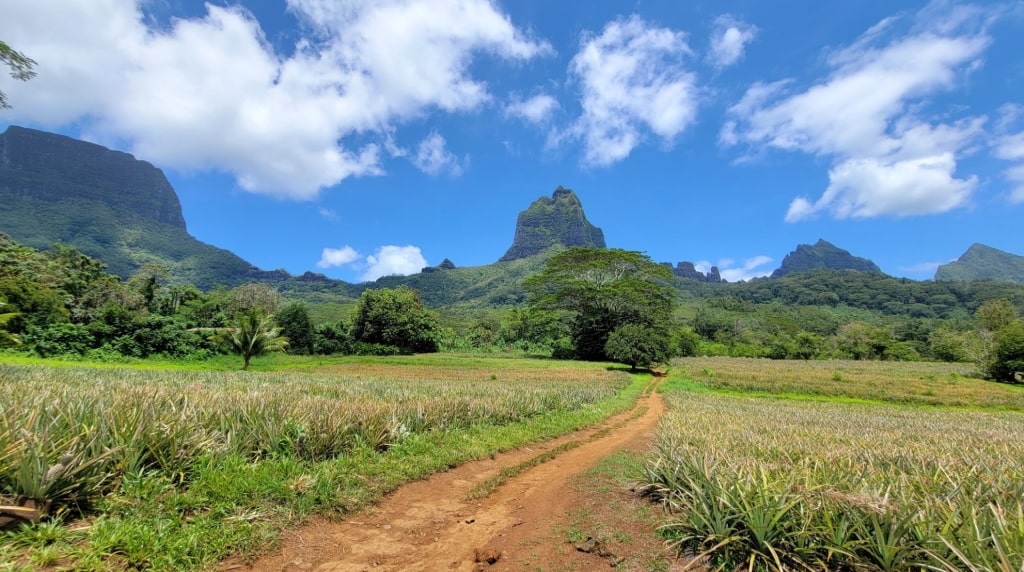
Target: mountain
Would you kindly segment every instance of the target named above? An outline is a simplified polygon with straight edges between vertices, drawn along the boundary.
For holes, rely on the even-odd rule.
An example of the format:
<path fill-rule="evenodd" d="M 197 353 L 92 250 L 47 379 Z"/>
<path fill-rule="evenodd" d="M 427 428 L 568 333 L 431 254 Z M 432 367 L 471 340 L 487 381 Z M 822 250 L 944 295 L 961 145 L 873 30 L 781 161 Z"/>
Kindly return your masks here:
<path fill-rule="evenodd" d="M 717 266 L 712 266 L 706 274 L 697 270 L 692 262 L 682 261 L 684 262 L 678 262 L 674 268 L 671 263 L 663 262 L 662 264 L 672 270 L 673 274 L 677 277 L 708 283 L 723 283 L 728 282 L 720 276 L 720 272 Z"/>
<path fill-rule="evenodd" d="M 198 241 L 188 233 L 178 197 L 161 170 L 128 154 L 64 136 L 11 125 L 0 137 L 0 205 L 0 230 L 24 245 L 44 250 L 57 242 L 73 246 L 82 252 L 105 263 L 109 272 L 126 278 L 148 262 L 165 264 L 175 279 L 190 282 L 205 290 L 219 284 L 231 286 L 256 280 L 280 280 L 288 276 L 283 271 L 265 272 L 230 252 Z"/>
<path fill-rule="evenodd" d="M 778 278 L 792 273 L 818 269 L 839 270 L 856 270 L 861 272 L 882 274 L 881 269 L 874 263 L 867 259 L 853 256 L 846 250 L 840 248 L 820 238 L 817 243 L 813 245 L 802 244 L 797 246 L 796 250 L 788 254 L 784 259 L 780 267 L 771 274 L 771 278 Z"/>
<path fill-rule="evenodd" d="M 938 267 L 935 276 L 936 281 L 963 281 L 984 279 L 1010 281 L 1024 284 L 1024 256 L 1015 255 L 981 244 L 975 243 L 956 261 Z"/>
<path fill-rule="evenodd" d="M 521 212 L 518 217 L 513 243 L 506 253 L 500 258 L 499 263 L 525 258 L 538 254 L 558 245 L 565 247 L 587 247 L 606 248 L 603 232 L 587 220 L 580 201 L 573 191 L 559 186 L 554 192 L 551 198 L 542 197 L 533 202 L 527 210 Z"/>

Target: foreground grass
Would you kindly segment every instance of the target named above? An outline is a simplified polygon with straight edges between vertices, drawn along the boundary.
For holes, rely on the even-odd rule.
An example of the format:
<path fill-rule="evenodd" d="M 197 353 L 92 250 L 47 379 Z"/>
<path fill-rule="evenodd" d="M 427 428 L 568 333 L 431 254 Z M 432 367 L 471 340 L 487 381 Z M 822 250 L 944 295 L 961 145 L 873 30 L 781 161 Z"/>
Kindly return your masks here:
<path fill-rule="evenodd" d="M 132 369 L 0 365 L 0 386 L 9 398 L 0 403 L 0 487 L 9 502 L 40 498 L 54 502 L 44 523 L 8 532 L 0 541 L 0 569 L 67 567 L 79 569 L 143 569 L 172 570 L 206 568 L 232 554 L 253 555 L 270 546 L 278 531 L 314 513 L 342 514 L 364 507 L 401 484 L 464 462 L 587 426 L 629 407 L 643 385 L 601 366 L 529 360 L 487 359 L 463 362 L 450 356 L 420 360 L 414 357 L 302 364 L 309 372 L 230 374 L 202 371 L 161 372 Z"/>
<path fill-rule="evenodd" d="M 659 426 L 657 449 L 644 472 L 648 492 L 673 512 L 662 531 L 690 558 L 717 569 L 935 570 L 1024 571 L 1024 421 L 1016 388 L 952 378 L 930 364 L 903 365 L 889 370 L 888 364 L 789 362 L 775 366 L 750 360 L 693 360 L 677 366 L 673 390 L 666 395 L 672 409 Z M 917 390 L 900 385 L 932 384 L 934 395 L 921 396 Z M 823 379 L 823 373 L 840 370 L 841 380 Z M 700 371 L 704 379 L 691 379 L 681 372 Z M 875 393 L 882 382 L 888 391 Z M 951 380 L 955 389 L 941 388 Z M 914 407 L 885 401 L 915 403 Z M 918 407 L 923 403 L 945 407 Z"/>

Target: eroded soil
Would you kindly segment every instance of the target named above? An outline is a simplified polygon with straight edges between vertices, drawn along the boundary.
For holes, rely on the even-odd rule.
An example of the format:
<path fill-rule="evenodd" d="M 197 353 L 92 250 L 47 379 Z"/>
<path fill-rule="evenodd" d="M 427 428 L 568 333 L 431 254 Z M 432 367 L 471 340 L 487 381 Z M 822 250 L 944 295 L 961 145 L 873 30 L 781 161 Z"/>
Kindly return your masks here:
<path fill-rule="evenodd" d="M 282 535 L 281 547 L 251 564 L 225 563 L 221 569 L 264 571 L 298 570 L 363 571 L 461 571 L 647 569 L 664 567 L 650 565 L 651 551 L 662 551 L 663 563 L 668 555 L 649 531 L 655 517 L 644 523 L 627 515 L 643 502 L 621 487 L 607 486 L 584 474 L 616 451 L 646 451 L 665 406 L 657 393 L 648 390 L 633 409 L 595 428 L 465 465 L 401 487 L 368 512 L 351 515 L 340 522 L 320 518 Z M 474 501 L 466 500 L 472 486 L 560 444 L 574 441 L 583 443 L 514 477 L 485 499 Z M 621 522 L 604 527 L 605 535 L 587 531 L 603 528 L 597 521 L 616 518 Z"/>

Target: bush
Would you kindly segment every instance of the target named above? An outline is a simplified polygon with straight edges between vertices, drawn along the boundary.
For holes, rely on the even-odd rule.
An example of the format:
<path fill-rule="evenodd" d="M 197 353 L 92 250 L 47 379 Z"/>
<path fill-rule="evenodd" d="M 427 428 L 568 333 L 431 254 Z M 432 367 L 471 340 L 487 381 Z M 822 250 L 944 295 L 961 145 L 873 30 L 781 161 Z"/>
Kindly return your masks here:
<path fill-rule="evenodd" d="M 633 370 L 638 366 L 648 366 L 655 363 L 662 363 L 668 360 L 671 354 L 670 346 L 671 340 L 664 330 L 654 327 L 650 327 L 637 324 L 626 324 L 617 328 L 609 334 L 604 350 L 608 357 L 618 362 L 628 364 Z"/>
<path fill-rule="evenodd" d="M 40 357 L 51 357 L 61 355 L 83 355 L 92 347 L 94 339 L 90 331 L 84 326 L 78 324 L 63 323 L 53 325 L 44 329 L 31 329 L 26 337 L 30 346 Z"/>
<path fill-rule="evenodd" d="M 1024 320 L 1019 319 L 1000 329 L 995 338 L 995 355 L 993 363 L 989 371 L 991 378 L 997 381 L 1019 383 L 1016 374 L 1024 372 Z"/>

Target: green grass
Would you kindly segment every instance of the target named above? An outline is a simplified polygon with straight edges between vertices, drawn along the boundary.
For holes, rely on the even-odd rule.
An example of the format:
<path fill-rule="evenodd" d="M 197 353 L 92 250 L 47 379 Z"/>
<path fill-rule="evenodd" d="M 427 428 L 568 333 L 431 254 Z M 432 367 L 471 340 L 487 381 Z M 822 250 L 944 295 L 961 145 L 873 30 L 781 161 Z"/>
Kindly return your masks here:
<path fill-rule="evenodd" d="M 754 569 L 973 570 L 1020 571 L 1024 565 L 1024 420 L 1015 387 L 951 377 L 936 364 L 865 364 L 858 362 L 782 363 L 738 360 L 689 360 L 677 365 L 667 396 L 672 411 L 660 423 L 656 450 L 646 466 L 644 479 L 648 493 L 673 512 L 662 531 L 684 553 L 704 556 L 713 567 Z M 920 383 L 934 388 L 933 402 L 914 399 Z M 947 381 L 954 381 L 955 391 L 940 390 Z M 833 381 L 832 370 L 843 372 Z M 888 391 L 878 395 L 881 382 Z"/>
<path fill-rule="evenodd" d="M 673 359 L 669 386 L 683 387 L 691 391 L 708 391 L 727 394 L 852 403 L 889 403 L 928 406 L 942 406 L 988 410 L 1024 411 L 1024 386 L 995 383 L 972 377 L 974 367 L 966 364 L 911 362 L 829 360 L 800 361 L 718 357 Z"/>
<path fill-rule="evenodd" d="M 230 372 L 0 364 L 0 383 L 6 398 L 0 405 L 0 491 L 0 505 L 40 497 L 53 502 L 42 525 L 21 527 L 0 539 L 0 569 L 43 566 L 38 559 L 80 569 L 191 569 L 208 567 L 232 554 L 251 555 L 267 549 L 281 529 L 314 514 L 343 514 L 366 506 L 400 485 L 458 464 L 585 427 L 628 408 L 642 389 L 642 382 L 599 365 L 534 360 L 444 356 L 286 361 L 302 371 Z M 58 537 L 39 541 L 41 527 L 62 523 Z M 68 453 L 67 467 L 54 470 Z"/>

